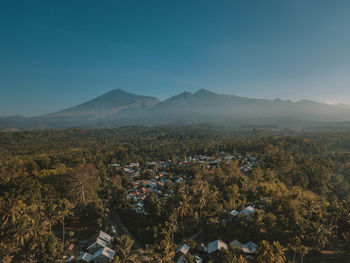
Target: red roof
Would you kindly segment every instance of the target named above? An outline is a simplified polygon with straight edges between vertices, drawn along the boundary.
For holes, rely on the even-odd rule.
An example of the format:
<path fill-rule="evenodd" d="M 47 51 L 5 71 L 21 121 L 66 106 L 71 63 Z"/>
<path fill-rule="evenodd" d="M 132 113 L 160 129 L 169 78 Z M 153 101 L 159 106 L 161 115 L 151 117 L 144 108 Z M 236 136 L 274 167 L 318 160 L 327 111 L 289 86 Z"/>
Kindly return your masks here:
<path fill-rule="evenodd" d="M 71 243 L 68 248 L 69 251 L 73 251 L 74 247 L 75 249 L 75 244 Z"/>

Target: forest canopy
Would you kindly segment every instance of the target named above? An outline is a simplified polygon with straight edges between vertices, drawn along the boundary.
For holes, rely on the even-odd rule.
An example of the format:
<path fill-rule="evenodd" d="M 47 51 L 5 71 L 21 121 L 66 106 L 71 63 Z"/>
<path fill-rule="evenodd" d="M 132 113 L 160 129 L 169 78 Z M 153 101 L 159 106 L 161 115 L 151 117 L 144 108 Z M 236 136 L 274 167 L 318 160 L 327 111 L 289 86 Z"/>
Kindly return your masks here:
<path fill-rule="evenodd" d="M 200 125 L 181 127 L 126 127 L 111 129 L 83 129 L 0 133 L 0 215 L 2 221 L 0 239 L 0 257 L 6 262 L 53 262 L 62 258 L 70 243 L 76 243 L 100 229 L 111 232 L 111 211 L 118 213 L 141 247 L 147 248 L 147 254 L 152 260 L 174 260 L 176 246 L 195 233 L 200 232 L 199 236 L 190 244 L 190 252 L 186 257 L 187 262 L 194 262 L 192 253 L 200 243 L 220 239 L 229 244 L 232 240 L 251 241 L 259 245 L 255 260 L 262 262 L 273 256 L 281 262 L 290 259 L 312 260 L 328 251 L 337 254 L 348 253 L 350 240 L 350 134 L 345 132 L 309 132 L 299 133 L 287 131 L 246 129 L 238 130 L 222 127 Z M 167 195 L 145 190 L 145 198 L 142 202 L 142 214 L 134 210 L 136 200 L 129 197 L 132 185 L 167 175 L 169 183 L 161 187 Z M 204 260 L 243 262 L 245 255 L 230 248 Z M 128 255 L 135 258 L 132 252 L 133 243 L 125 237 L 117 234 L 115 246 L 117 258 L 126 257 L 124 244 L 128 249 Z M 234 209 L 243 209 L 250 204 L 256 208 L 254 214 L 246 219 L 240 217 L 234 220 L 227 220 L 227 213 Z M 139 166 L 136 180 L 130 175 L 130 171 L 120 168 L 129 167 L 131 163 Z M 193 161 L 194 156 L 202 156 L 216 160 L 205 163 Z M 242 169 L 243 163 L 248 159 L 256 160 L 249 170 Z M 154 168 L 155 163 L 161 161 L 166 163 L 163 168 Z"/>

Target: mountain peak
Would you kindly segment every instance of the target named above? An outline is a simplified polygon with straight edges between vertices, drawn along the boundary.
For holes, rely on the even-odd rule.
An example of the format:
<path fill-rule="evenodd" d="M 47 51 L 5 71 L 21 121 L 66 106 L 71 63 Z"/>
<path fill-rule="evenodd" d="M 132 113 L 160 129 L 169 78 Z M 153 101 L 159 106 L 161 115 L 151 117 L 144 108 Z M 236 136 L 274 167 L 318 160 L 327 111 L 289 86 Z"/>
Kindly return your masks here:
<path fill-rule="evenodd" d="M 109 94 L 109 95 L 113 94 L 117 95 L 124 94 L 132 94 L 128 92 L 127 92 L 122 89 L 118 88 L 120 89 L 115 89 L 108 92 L 107 92 L 103 95 L 102 96 Z"/>
<path fill-rule="evenodd" d="M 193 94 L 195 95 L 215 95 L 215 93 L 206 89 L 202 89 L 198 90 L 198 91 Z"/>
<path fill-rule="evenodd" d="M 116 89 L 108 92 L 96 98 L 74 107 L 63 110 L 49 115 L 52 116 L 86 116 L 95 118 L 98 117 L 103 117 L 109 115 L 115 115 L 119 112 L 123 110 L 130 109 L 146 109 L 160 102 L 158 98 L 139 95 L 127 92 L 121 89 Z"/>

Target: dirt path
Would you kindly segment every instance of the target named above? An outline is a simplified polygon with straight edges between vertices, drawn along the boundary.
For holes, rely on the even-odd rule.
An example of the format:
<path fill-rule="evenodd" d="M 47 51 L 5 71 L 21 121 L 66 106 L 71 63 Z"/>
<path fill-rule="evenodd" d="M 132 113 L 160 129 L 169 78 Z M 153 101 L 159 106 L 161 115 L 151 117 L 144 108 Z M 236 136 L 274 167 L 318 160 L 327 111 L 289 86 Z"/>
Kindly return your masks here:
<path fill-rule="evenodd" d="M 129 238 L 133 240 L 134 242 L 133 246 L 137 253 L 139 261 L 142 262 L 146 262 L 150 261 L 150 260 L 146 253 L 144 249 L 136 239 L 128 230 L 124 224 L 121 218 L 117 212 L 110 210 L 109 216 L 111 220 L 113 225 L 122 233 L 119 234 L 125 234 L 130 237 Z"/>
<path fill-rule="evenodd" d="M 110 214 L 109 215 L 112 222 L 121 232 L 121 234 L 125 234 L 129 236 L 134 242 L 134 245 L 133 245 L 135 249 L 142 249 L 142 247 L 138 241 L 135 238 L 128 230 L 124 224 L 119 214 L 114 211 L 110 210 Z"/>

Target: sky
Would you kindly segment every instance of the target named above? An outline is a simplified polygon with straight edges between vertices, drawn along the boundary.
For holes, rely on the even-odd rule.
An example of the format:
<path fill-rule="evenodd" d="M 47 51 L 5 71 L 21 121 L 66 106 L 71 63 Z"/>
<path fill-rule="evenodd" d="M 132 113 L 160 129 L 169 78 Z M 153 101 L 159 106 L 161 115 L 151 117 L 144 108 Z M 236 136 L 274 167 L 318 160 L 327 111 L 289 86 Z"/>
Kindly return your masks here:
<path fill-rule="evenodd" d="M 173 95 L 186 91 L 194 92 L 203 88 L 217 93 L 230 94 L 247 97 L 272 99 L 276 98 L 296 100 L 307 99 L 331 103 L 350 103 L 350 1 L 346 0 L 243 0 L 239 1 L 233 0 L 112 0 L 70 0 L 34 1 L 0 0 L 0 116 L 19 114 L 25 116 L 32 116 L 56 111 L 87 101 L 114 89 L 120 89 L 137 94 L 155 96 L 163 100 Z"/>

